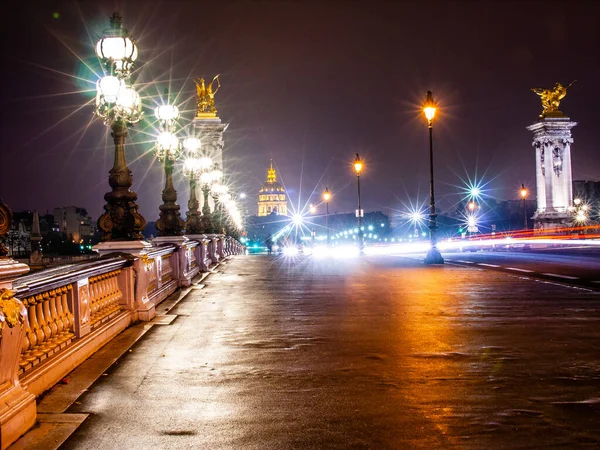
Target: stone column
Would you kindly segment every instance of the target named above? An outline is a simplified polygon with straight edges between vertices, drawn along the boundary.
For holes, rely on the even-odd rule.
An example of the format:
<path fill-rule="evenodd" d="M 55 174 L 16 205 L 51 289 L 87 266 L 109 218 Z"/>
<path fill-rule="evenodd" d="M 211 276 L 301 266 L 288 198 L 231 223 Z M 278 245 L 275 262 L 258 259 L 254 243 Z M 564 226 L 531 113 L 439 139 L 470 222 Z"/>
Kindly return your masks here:
<path fill-rule="evenodd" d="M 573 142 L 571 135 L 571 129 L 578 124 L 567 117 L 550 116 L 542 118 L 536 123 L 526 128 L 534 134 L 533 145 L 536 151 L 537 210 L 533 217 L 537 231 L 546 231 L 571 225 L 571 218 L 568 209 L 572 201 L 572 179 L 570 146 Z"/>
<path fill-rule="evenodd" d="M 195 117 L 193 121 L 195 132 L 200 136 L 203 153 L 212 158 L 213 163 L 218 163 L 219 167 L 224 171 L 223 160 L 223 154 L 224 140 L 223 135 L 229 124 L 223 123 L 219 117 L 216 116 L 212 117 Z M 207 206 L 214 212 L 214 202 L 209 197 Z M 202 199 L 202 210 L 204 213 L 204 205 L 207 198 Z"/>

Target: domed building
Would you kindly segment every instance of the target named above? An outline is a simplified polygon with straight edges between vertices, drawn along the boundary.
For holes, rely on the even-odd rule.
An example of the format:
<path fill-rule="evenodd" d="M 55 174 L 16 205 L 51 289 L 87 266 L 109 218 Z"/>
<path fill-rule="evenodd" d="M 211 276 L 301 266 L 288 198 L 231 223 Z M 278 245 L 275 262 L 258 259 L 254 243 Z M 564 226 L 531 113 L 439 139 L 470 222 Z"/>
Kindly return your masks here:
<path fill-rule="evenodd" d="M 288 210 L 287 201 L 287 195 L 285 190 L 281 184 L 277 180 L 276 172 L 273 166 L 273 162 L 271 160 L 266 183 L 260 188 L 258 199 L 258 216 L 267 216 L 272 214 L 287 215 Z"/>

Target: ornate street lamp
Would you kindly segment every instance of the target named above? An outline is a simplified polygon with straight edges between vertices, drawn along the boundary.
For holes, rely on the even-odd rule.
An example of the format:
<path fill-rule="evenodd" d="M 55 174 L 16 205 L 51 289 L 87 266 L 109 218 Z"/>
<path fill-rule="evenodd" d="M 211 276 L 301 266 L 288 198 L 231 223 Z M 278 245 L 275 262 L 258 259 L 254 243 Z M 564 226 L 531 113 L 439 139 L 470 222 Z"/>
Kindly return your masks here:
<path fill-rule="evenodd" d="M 358 208 L 356 211 L 356 215 L 358 228 L 358 240 L 360 254 L 364 252 L 364 235 L 362 227 L 362 217 L 365 215 L 361 207 L 360 184 L 360 175 L 363 169 L 364 165 L 363 160 L 360 158 L 358 153 L 357 153 L 353 164 L 357 177 Z"/>
<path fill-rule="evenodd" d="M 146 225 L 146 220 L 138 213 L 137 194 L 130 190 L 133 180 L 131 171 L 126 164 L 124 145 L 128 127 L 140 120 L 142 114 L 140 97 L 134 89 L 126 84 L 137 55 L 137 48 L 134 41 L 123 26 L 121 17 L 115 12 L 110 19 L 110 28 L 104 31 L 104 37 L 96 44 L 96 52 L 108 75 L 97 81 L 97 89 L 95 114 L 103 119 L 104 124 L 111 127 L 115 148 L 114 164 L 109 173 L 109 181 L 112 191 L 105 194 L 104 198 L 107 203 L 104 207 L 105 211 L 98 220 L 98 227 L 103 231 L 103 241 L 120 240 L 143 240 L 142 232 Z"/>
<path fill-rule="evenodd" d="M 211 187 L 222 174 L 213 171 L 214 166 L 210 157 L 204 156 L 199 159 L 199 164 L 198 177 L 203 195 L 203 201 L 202 214 L 200 222 L 200 233 L 213 233 L 215 230 L 209 204 L 209 195 L 211 191 Z"/>
<path fill-rule="evenodd" d="M 201 214 L 199 210 L 199 203 L 196 196 L 197 183 L 202 169 L 201 163 L 204 158 L 199 158 L 200 140 L 194 137 L 189 137 L 183 141 L 183 145 L 187 155 L 184 161 L 183 170 L 184 175 L 189 179 L 190 194 L 190 198 L 188 202 L 188 210 L 186 214 L 186 219 L 185 226 L 186 234 L 199 234 L 202 232 L 201 225 Z"/>
<path fill-rule="evenodd" d="M 159 161 L 164 162 L 165 180 L 165 187 L 162 192 L 162 196 L 163 204 L 159 206 L 160 212 L 159 218 L 156 222 L 156 226 L 159 236 L 182 236 L 185 224 L 180 215 L 180 206 L 176 203 L 177 199 L 177 193 L 173 185 L 172 175 L 174 162 L 181 157 L 181 150 L 179 141 L 174 133 L 176 125 L 176 121 L 179 116 L 179 111 L 177 107 L 167 103 L 156 108 L 155 115 L 158 120 L 161 131 L 157 139 L 157 143 L 155 149 L 155 154 Z"/>
<path fill-rule="evenodd" d="M 327 242 L 327 246 L 329 246 L 330 240 L 330 231 L 328 225 L 328 215 L 329 213 L 328 208 L 328 204 L 331 198 L 331 194 L 327 187 L 326 188 L 323 194 L 323 198 L 326 205 L 326 222 Z"/>
<path fill-rule="evenodd" d="M 524 219 L 524 229 L 527 230 L 528 228 L 527 218 L 526 199 L 528 192 L 528 191 L 524 185 L 523 183 L 520 190 L 520 194 L 521 196 L 523 201 Z"/>
<path fill-rule="evenodd" d="M 429 225 L 430 233 L 431 247 L 424 260 L 425 264 L 443 264 L 444 261 L 437 247 L 437 241 L 436 237 L 437 229 L 437 217 L 435 209 L 434 181 L 433 160 L 433 136 L 432 138 L 433 121 L 437 108 L 437 104 L 434 102 L 432 92 L 428 91 L 425 103 L 423 109 L 426 118 L 428 122 L 429 133 L 430 167 L 430 220 Z"/>

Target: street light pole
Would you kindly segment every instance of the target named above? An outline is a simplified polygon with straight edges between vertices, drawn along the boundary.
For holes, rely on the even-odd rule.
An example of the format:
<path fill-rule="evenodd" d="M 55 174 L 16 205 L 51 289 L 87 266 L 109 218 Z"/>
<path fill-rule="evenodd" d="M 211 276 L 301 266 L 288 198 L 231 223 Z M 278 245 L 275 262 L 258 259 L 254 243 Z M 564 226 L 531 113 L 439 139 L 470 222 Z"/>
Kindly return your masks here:
<path fill-rule="evenodd" d="M 160 126 L 161 132 L 158 137 L 155 153 L 160 162 L 164 162 L 165 182 L 165 186 L 162 192 L 162 196 L 163 204 L 159 206 L 160 213 L 155 225 L 158 231 L 159 237 L 170 236 L 182 236 L 185 224 L 180 214 L 180 207 L 177 203 L 177 193 L 174 187 L 172 178 L 174 162 L 181 156 L 180 142 L 174 133 L 176 126 L 176 122 L 179 116 L 179 111 L 177 107 L 168 103 L 157 106 L 155 114 Z M 167 91 L 164 95 L 168 95 Z"/>
<path fill-rule="evenodd" d="M 357 185 L 358 203 L 358 207 L 356 215 L 357 217 L 358 230 L 359 244 L 359 250 L 361 254 L 364 252 L 364 236 L 362 228 L 362 220 L 363 212 L 361 207 L 360 184 L 360 174 L 362 170 L 364 165 L 358 153 L 356 153 L 356 157 L 354 163 L 354 168 L 356 172 L 357 176 Z"/>
<path fill-rule="evenodd" d="M 329 213 L 328 208 L 328 204 L 331 197 L 331 195 L 327 187 L 326 188 L 323 196 L 326 206 L 326 222 L 327 242 L 327 247 L 329 247 L 330 243 L 330 231 L 328 225 L 328 215 Z"/>
<path fill-rule="evenodd" d="M 527 230 L 528 228 L 527 216 L 526 203 L 526 197 L 528 192 L 523 183 L 520 192 L 523 201 L 524 219 L 524 229 Z"/>
<path fill-rule="evenodd" d="M 428 91 L 424 109 L 425 115 L 428 121 L 429 135 L 430 177 L 430 221 L 429 225 L 430 233 L 431 247 L 424 260 L 425 264 L 443 264 L 444 261 L 437 247 L 437 216 L 435 208 L 434 178 L 433 161 L 433 138 L 432 134 L 433 126 L 433 120 L 437 107 L 433 99 L 432 91 Z"/>
<path fill-rule="evenodd" d="M 146 221 L 138 211 L 137 194 L 130 190 L 132 183 L 132 172 L 127 166 L 124 147 L 128 127 L 138 122 L 142 115 L 140 98 L 136 91 L 126 84 L 138 54 L 136 43 L 122 24 L 122 19 L 118 13 L 114 13 L 110 19 L 110 28 L 104 31 L 104 35 L 96 45 L 96 53 L 108 74 L 97 81 L 95 114 L 102 118 L 105 125 L 110 126 L 115 147 L 114 164 L 109 176 L 109 184 L 112 190 L 104 195 L 107 204 L 103 206 L 105 211 L 98 220 L 98 227 L 103 231 L 103 241 L 135 241 L 144 239 L 142 232 L 146 225 Z"/>

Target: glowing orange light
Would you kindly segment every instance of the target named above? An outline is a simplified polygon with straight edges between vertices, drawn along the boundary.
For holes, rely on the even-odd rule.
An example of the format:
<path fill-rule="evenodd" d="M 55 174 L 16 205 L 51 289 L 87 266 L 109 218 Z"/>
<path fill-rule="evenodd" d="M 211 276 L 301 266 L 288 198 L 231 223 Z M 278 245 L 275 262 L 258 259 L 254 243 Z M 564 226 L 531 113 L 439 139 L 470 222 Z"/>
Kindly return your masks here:
<path fill-rule="evenodd" d="M 363 168 L 363 162 L 360 158 L 358 153 L 356 153 L 356 157 L 354 161 L 354 168 L 358 176 L 361 172 Z"/>
<path fill-rule="evenodd" d="M 520 194 L 523 199 L 527 196 L 528 192 L 524 185 L 523 184 L 520 190 Z"/>
<path fill-rule="evenodd" d="M 330 200 L 331 196 L 331 195 L 327 187 L 326 188 L 324 192 L 323 197 L 323 198 L 325 202 L 328 202 Z"/>
<path fill-rule="evenodd" d="M 423 107 L 423 110 L 428 121 L 429 122 L 431 123 L 435 115 L 437 109 L 437 105 L 433 99 L 433 95 L 431 91 L 428 91 L 425 103 Z"/>
<path fill-rule="evenodd" d="M 473 211 L 476 207 L 476 203 L 474 201 L 470 201 L 472 202 L 469 202 L 468 206 L 469 210 Z"/>

